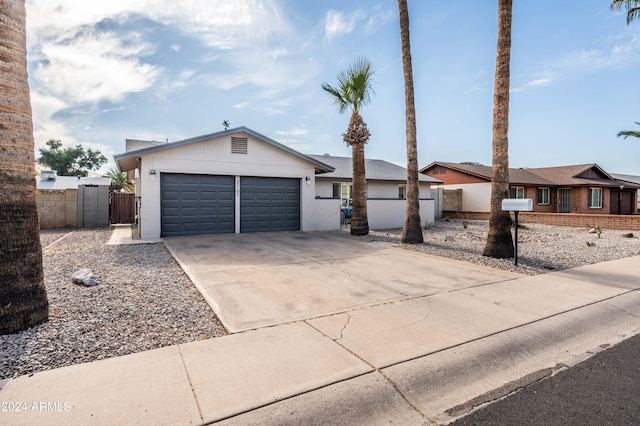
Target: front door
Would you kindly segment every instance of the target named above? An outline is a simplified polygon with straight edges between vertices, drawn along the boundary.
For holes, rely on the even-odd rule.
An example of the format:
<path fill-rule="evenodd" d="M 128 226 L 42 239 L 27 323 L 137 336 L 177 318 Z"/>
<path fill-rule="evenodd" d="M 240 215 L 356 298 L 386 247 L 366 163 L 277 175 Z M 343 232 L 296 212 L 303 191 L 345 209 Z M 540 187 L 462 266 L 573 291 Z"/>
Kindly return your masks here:
<path fill-rule="evenodd" d="M 571 211 L 572 203 L 572 188 L 558 188 L 557 211 L 559 213 L 568 213 Z"/>
<path fill-rule="evenodd" d="M 610 203 L 610 214 L 616 214 L 627 215 L 633 213 L 633 208 L 632 204 L 633 200 L 633 193 L 629 191 L 621 191 L 611 190 Z"/>

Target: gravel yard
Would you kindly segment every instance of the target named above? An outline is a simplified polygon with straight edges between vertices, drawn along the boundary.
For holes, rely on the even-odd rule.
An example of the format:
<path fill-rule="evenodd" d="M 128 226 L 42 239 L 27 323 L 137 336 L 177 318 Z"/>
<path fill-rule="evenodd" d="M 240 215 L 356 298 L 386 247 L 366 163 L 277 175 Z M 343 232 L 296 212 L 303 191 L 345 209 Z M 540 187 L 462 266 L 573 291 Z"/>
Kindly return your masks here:
<path fill-rule="evenodd" d="M 227 334 L 224 329 L 194 286 L 162 244 L 151 244 L 106 246 L 111 234 L 111 229 L 79 229 L 75 230 L 47 230 L 41 232 L 45 278 L 50 308 L 48 322 L 19 333 L 0 337 L 0 378 L 8 378 L 69 365 L 139 352 L 151 349 L 215 337 Z M 97 287 L 85 287 L 71 283 L 71 275 L 80 268 L 90 268 L 101 282 Z"/>
<path fill-rule="evenodd" d="M 433 255 L 454 259 L 525 274 L 534 275 L 610 260 L 640 255 L 640 231 L 631 231 L 602 229 L 600 238 L 594 233 L 589 233 L 589 228 L 560 227 L 536 224 L 526 224 L 518 228 L 518 266 L 513 265 L 513 259 L 493 259 L 482 255 L 488 232 L 488 221 L 468 221 L 468 225 L 465 229 L 461 220 L 442 221 L 438 220 L 423 232 L 425 243 L 417 245 L 400 245 L 406 249 Z M 379 240 L 400 243 L 401 229 L 378 231 L 371 231 L 368 237 L 352 237 L 346 228 L 339 233 L 343 237 L 366 239 L 372 241 Z M 633 234 L 631 238 L 626 236 Z"/>
<path fill-rule="evenodd" d="M 55 368 L 225 335 L 225 330 L 194 286 L 162 244 L 147 244 L 106 246 L 111 234 L 111 229 L 79 229 L 75 230 L 49 230 L 41 232 L 46 283 L 50 305 L 49 322 L 19 333 L 0 337 L 0 379 L 9 378 Z M 482 256 L 488 228 L 485 221 L 469 221 L 466 229 L 459 220 L 436 221 L 424 233 L 425 243 L 418 245 L 400 245 L 401 230 L 372 231 L 368 237 L 352 237 L 347 230 L 335 231 L 336 236 L 364 241 L 386 241 L 399 244 L 401 248 L 527 274 L 538 274 L 640 254 L 639 232 L 603 229 L 600 238 L 584 229 L 528 224 L 519 229 L 519 265 L 515 267 L 512 259 L 493 259 Z M 94 287 L 79 286 L 71 283 L 71 274 L 81 268 L 91 268 L 102 284 Z"/>

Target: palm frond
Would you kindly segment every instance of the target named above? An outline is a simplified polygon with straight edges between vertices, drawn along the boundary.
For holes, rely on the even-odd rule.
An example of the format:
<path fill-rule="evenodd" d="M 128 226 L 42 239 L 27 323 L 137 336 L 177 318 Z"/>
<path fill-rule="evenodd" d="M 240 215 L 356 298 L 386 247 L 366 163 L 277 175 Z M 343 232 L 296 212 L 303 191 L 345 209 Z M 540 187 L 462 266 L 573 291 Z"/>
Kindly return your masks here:
<path fill-rule="evenodd" d="M 617 137 L 623 136 L 622 137 L 625 139 L 630 136 L 632 137 L 639 138 L 640 138 L 640 131 L 633 131 L 627 130 L 625 131 L 621 131 L 617 133 Z"/>
<path fill-rule="evenodd" d="M 640 0 L 613 0 L 610 6 L 610 10 L 618 12 L 621 11 L 624 6 L 627 12 L 627 24 L 629 24 L 640 17 Z"/>
<path fill-rule="evenodd" d="M 325 82 L 321 87 L 332 96 L 334 103 L 338 106 L 341 114 L 349 108 L 354 112 L 359 112 L 361 108 L 369 103 L 371 96 L 374 92 L 371 84 L 372 76 L 374 72 L 371 64 L 366 57 L 360 57 L 355 60 L 353 64 L 346 69 L 337 74 L 338 86 L 334 87 Z"/>

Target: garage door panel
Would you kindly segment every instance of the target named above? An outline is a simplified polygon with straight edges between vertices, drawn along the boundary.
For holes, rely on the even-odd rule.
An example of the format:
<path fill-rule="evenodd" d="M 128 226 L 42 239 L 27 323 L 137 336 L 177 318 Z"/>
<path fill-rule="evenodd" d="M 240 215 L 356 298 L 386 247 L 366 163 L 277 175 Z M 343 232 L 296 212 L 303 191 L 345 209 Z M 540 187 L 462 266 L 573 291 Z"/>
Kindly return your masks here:
<path fill-rule="evenodd" d="M 219 192 L 218 195 L 218 199 L 221 201 L 228 201 L 233 202 L 234 200 L 234 191 L 232 186 L 231 190 L 227 190 Z"/>
<path fill-rule="evenodd" d="M 215 233 L 227 233 L 234 232 L 235 214 L 234 198 L 235 178 L 231 176 L 172 174 L 161 173 L 161 236 L 193 235 Z"/>
<path fill-rule="evenodd" d="M 241 232 L 254 232 L 296 230 L 300 230 L 300 179 L 249 177 L 241 177 L 241 197 L 240 210 Z"/>
<path fill-rule="evenodd" d="M 220 198 L 218 193 L 214 191 L 207 190 L 205 191 L 201 191 L 200 194 L 200 200 L 203 201 L 216 201 Z"/>
<path fill-rule="evenodd" d="M 226 217 L 232 217 L 234 212 L 234 207 L 218 207 L 218 215 Z"/>

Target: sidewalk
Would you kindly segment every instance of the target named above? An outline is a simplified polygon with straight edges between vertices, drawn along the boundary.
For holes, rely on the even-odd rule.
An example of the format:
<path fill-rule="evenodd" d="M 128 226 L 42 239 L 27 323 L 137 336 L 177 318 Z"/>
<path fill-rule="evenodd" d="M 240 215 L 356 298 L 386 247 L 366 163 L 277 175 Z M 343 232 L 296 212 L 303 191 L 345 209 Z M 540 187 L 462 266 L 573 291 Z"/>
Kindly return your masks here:
<path fill-rule="evenodd" d="M 57 424 L 204 424 L 219 421 L 223 424 L 443 424 L 468 412 L 474 407 L 504 395 L 519 387 L 578 363 L 594 353 L 640 332 L 640 256 L 558 272 L 504 281 L 407 300 L 402 300 L 176 346 L 52 370 L 0 382 L 0 425 Z"/>

